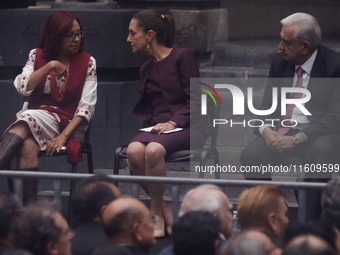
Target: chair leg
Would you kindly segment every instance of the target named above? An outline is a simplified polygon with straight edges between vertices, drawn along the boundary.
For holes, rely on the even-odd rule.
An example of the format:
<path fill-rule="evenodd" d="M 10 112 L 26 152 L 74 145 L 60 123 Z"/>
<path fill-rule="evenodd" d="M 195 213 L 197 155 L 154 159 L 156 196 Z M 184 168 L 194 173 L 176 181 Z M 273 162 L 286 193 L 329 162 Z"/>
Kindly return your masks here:
<path fill-rule="evenodd" d="M 116 149 L 115 153 L 114 162 L 114 166 L 113 173 L 114 175 L 118 175 L 119 174 L 120 160 L 120 155 L 121 147 L 120 147 Z"/>
<path fill-rule="evenodd" d="M 76 182 L 75 180 L 71 180 L 70 185 L 70 189 L 68 205 L 68 220 L 70 225 L 72 225 L 73 215 L 72 212 L 72 197 L 73 193 L 75 190 L 76 186 Z M 77 173 L 77 163 L 72 163 L 72 173 Z"/>
<path fill-rule="evenodd" d="M 93 147 L 89 144 L 86 145 L 87 155 L 88 171 L 91 175 L 92 174 L 94 173 L 93 164 L 92 148 Z"/>

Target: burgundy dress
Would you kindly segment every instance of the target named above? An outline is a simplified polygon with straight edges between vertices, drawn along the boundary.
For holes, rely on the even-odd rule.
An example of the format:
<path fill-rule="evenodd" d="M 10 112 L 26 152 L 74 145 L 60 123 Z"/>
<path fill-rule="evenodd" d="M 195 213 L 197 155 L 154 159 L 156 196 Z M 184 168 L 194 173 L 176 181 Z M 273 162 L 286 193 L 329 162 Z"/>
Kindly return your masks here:
<path fill-rule="evenodd" d="M 191 50 L 179 48 L 174 48 L 167 57 L 160 61 L 156 62 L 150 60 L 141 66 L 140 71 L 140 79 L 141 81 L 139 90 L 142 95 L 141 99 L 137 104 L 134 110 L 134 116 L 143 121 L 143 126 L 152 126 L 162 122 L 174 121 L 178 126 L 183 128 L 182 131 L 166 134 L 157 134 L 146 132 L 140 132 L 132 139 L 132 143 L 137 141 L 143 143 L 156 142 L 163 145 L 167 153 L 171 153 L 175 151 L 190 149 L 190 78 L 199 78 L 199 69 L 194 54 Z M 206 134 L 197 132 L 195 140 L 200 141 L 198 146 L 204 146 Z"/>

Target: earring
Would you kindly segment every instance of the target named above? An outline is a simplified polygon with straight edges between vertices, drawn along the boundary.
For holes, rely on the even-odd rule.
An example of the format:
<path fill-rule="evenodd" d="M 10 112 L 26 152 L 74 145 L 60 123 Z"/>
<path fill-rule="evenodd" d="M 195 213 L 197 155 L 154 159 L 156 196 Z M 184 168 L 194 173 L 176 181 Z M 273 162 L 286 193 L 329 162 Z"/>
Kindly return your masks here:
<path fill-rule="evenodd" d="M 150 48 L 150 46 L 149 41 L 146 46 L 146 48 Z"/>

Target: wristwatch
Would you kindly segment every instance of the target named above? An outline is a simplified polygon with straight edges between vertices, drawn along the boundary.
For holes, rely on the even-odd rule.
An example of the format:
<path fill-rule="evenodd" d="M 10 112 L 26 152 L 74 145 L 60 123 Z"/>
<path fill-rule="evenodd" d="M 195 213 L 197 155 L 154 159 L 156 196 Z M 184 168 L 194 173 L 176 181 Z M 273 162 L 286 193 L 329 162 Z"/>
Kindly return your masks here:
<path fill-rule="evenodd" d="M 293 141 L 295 145 L 297 145 L 303 142 L 302 141 L 297 135 L 294 135 L 293 137 Z"/>

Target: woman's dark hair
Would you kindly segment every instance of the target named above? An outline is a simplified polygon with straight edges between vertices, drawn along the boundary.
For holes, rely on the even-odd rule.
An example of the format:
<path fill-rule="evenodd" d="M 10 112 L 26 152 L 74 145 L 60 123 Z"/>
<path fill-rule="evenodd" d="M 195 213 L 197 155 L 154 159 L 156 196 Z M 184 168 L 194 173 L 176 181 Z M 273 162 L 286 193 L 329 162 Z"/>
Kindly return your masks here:
<path fill-rule="evenodd" d="M 47 18 L 43 32 L 42 37 L 38 46 L 39 48 L 43 49 L 43 54 L 44 58 L 48 61 L 57 59 L 59 52 L 61 41 L 66 34 L 71 30 L 73 25 L 73 21 L 76 20 L 79 24 L 82 31 L 82 27 L 78 18 L 73 14 L 67 11 L 56 11 Z M 79 50 L 81 53 L 84 40 L 82 38 Z"/>
<path fill-rule="evenodd" d="M 145 33 L 150 30 L 153 30 L 156 34 L 156 39 L 158 43 L 166 46 L 167 47 L 173 47 L 175 30 L 174 19 L 169 15 L 163 15 L 153 10 L 145 10 L 136 14 L 133 18 L 137 20 L 138 25 L 142 28 Z"/>

